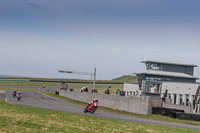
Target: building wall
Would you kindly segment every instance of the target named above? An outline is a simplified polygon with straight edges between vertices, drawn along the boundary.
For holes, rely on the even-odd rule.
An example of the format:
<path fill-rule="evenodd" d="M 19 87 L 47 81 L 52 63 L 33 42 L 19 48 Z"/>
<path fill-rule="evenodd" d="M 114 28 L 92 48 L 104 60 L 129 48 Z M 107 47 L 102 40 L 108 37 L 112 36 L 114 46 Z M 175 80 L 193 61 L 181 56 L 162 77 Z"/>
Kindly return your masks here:
<path fill-rule="evenodd" d="M 172 100 L 173 105 L 174 104 L 178 104 L 179 105 L 181 104 L 186 105 L 187 99 L 189 100 L 190 104 L 193 104 L 194 96 L 196 95 L 196 91 L 198 87 L 200 84 L 194 83 L 179 83 L 167 82 L 163 82 L 162 84 L 161 97 L 163 96 L 166 89 L 168 90 L 168 97 L 170 96 Z M 183 103 L 180 103 L 180 101 L 182 98 Z"/>
<path fill-rule="evenodd" d="M 196 93 L 196 91 L 198 87 L 200 84 L 194 83 L 188 83 L 172 82 L 162 82 L 162 92 L 163 94 L 166 88 L 168 91 L 168 93 L 172 93 L 183 94 L 188 94 L 195 95 Z"/>
<path fill-rule="evenodd" d="M 188 66 L 183 66 L 173 65 L 169 64 L 168 66 L 168 64 L 164 64 L 163 67 L 163 71 L 176 72 L 185 73 L 193 76 L 193 71 L 194 67 Z"/>
<path fill-rule="evenodd" d="M 139 84 L 131 83 L 124 83 L 123 90 L 124 92 L 125 90 L 125 96 L 135 96 L 135 95 L 138 90 L 139 94 L 141 94 L 141 90 L 139 88 Z"/>
<path fill-rule="evenodd" d="M 159 97 L 162 98 L 164 97 L 165 91 L 167 88 L 168 92 L 167 98 L 170 98 L 170 101 L 168 107 L 166 104 L 166 107 L 179 109 L 184 108 L 185 111 L 188 112 L 190 111 L 188 111 L 190 107 L 190 106 L 185 106 L 189 104 L 188 103 L 187 104 L 188 100 L 191 106 L 191 108 L 193 108 L 193 104 L 194 96 L 196 95 L 196 91 L 198 87 L 200 84 L 195 83 L 191 83 L 175 82 L 162 82 L 161 87 L 161 89 Z M 124 91 L 132 91 L 135 89 L 137 89 L 137 87 L 135 87 L 135 84 L 129 84 L 125 83 L 124 86 Z M 152 95 L 153 96 L 156 97 L 152 94 L 156 94 L 157 93 L 151 93 Z M 156 105 L 151 105 L 156 107 L 158 106 Z M 199 112 L 200 110 L 199 108 L 197 112 Z M 151 95 L 147 94 L 149 95 L 147 96 L 151 96 Z M 200 105 L 199 103 L 198 108 Z M 154 97 L 150 98 L 153 99 L 153 98 Z M 182 103 L 181 101 L 182 99 Z M 130 95 L 130 92 L 129 93 Z"/>
<path fill-rule="evenodd" d="M 99 102 L 99 106 L 101 106 L 119 110 L 124 111 L 141 114 L 151 114 L 152 112 L 152 104 L 154 104 L 157 102 L 153 100 L 150 100 L 150 97 L 142 96 L 144 97 L 136 97 L 130 96 L 124 97 L 126 96 L 121 96 L 113 94 L 109 95 L 108 94 L 96 93 L 78 92 L 72 92 L 68 91 L 60 90 L 59 95 L 61 96 L 68 97 L 68 98 L 84 102 L 89 102 L 93 100 L 94 98 L 98 98 Z"/>

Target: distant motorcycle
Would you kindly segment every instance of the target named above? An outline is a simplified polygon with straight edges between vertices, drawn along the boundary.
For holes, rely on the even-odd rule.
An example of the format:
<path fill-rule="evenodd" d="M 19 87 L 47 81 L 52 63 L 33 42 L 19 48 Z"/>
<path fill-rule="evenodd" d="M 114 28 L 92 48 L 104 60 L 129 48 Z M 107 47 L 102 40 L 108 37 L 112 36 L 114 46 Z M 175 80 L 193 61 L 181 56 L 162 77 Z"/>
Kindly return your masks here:
<path fill-rule="evenodd" d="M 20 101 L 21 97 L 21 95 L 17 95 L 17 100 Z"/>
<path fill-rule="evenodd" d="M 84 113 L 90 112 L 92 114 L 95 112 L 98 107 L 97 103 L 91 103 L 93 104 L 89 104 L 84 110 Z"/>
<path fill-rule="evenodd" d="M 16 95 L 16 91 L 13 91 L 13 97 L 17 96 Z"/>
<path fill-rule="evenodd" d="M 20 101 L 21 97 L 21 92 L 19 91 L 16 96 L 17 96 L 17 100 Z"/>

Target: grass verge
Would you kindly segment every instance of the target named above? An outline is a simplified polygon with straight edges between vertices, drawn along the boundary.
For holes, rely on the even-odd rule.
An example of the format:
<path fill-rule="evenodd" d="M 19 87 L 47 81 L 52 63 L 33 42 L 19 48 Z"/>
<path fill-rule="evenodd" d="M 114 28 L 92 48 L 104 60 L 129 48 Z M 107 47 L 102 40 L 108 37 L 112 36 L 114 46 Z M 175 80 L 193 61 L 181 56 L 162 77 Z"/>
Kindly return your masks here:
<path fill-rule="evenodd" d="M 199 132 L 193 130 L 183 129 L 171 127 L 167 127 L 158 125 L 144 124 L 116 120 L 101 118 L 90 116 L 75 114 L 68 113 L 57 111 L 51 110 L 32 107 L 12 104 L 8 103 L 1 99 L 0 100 L 0 132 L 5 133 L 11 133 L 15 132 L 20 133 L 26 132 L 35 133 L 35 132 L 40 133 L 51 133 L 60 132 L 58 133 L 67 132 L 72 132 L 76 133 L 80 132 L 84 133 L 93 132 L 100 132 L 113 133 L 117 132 L 122 133 L 129 133 L 136 132 L 141 133 L 146 132 L 150 132 L 175 133 L 173 132 L 180 133 L 194 133 Z"/>

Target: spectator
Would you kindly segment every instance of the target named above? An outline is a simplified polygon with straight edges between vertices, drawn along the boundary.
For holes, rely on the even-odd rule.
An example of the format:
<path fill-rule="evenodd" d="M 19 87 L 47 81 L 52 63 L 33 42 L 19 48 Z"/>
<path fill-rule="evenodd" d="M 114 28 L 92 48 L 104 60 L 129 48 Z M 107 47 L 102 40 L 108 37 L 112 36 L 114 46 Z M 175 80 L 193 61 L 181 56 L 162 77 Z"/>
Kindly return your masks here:
<path fill-rule="evenodd" d="M 98 91 L 95 87 L 94 89 L 94 93 L 97 93 Z"/>
<path fill-rule="evenodd" d="M 89 90 L 87 86 L 84 90 L 85 92 L 89 92 Z"/>
<path fill-rule="evenodd" d="M 140 84 L 139 86 L 139 90 L 142 90 L 142 86 Z"/>
<path fill-rule="evenodd" d="M 106 88 L 104 93 L 107 94 L 107 90 Z"/>
<path fill-rule="evenodd" d="M 138 96 L 139 92 L 137 90 L 135 96 Z"/>
<path fill-rule="evenodd" d="M 105 94 L 110 94 L 109 88 L 107 89 L 105 89 Z"/>
<path fill-rule="evenodd" d="M 120 91 L 119 88 L 116 92 L 117 95 Z"/>
<path fill-rule="evenodd" d="M 120 94 L 121 96 L 125 96 L 125 92 L 123 91 L 121 91 Z"/>
<path fill-rule="evenodd" d="M 72 88 L 70 88 L 71 93 L 73 91 L 75 90 Z"/>
<path fill-rule="evenodd" d="M 186 104 L 187 106 L 191 106 L 191 104 L 189 100 L 190 99 L 187 99 Z"/>
<path fill-rule="evenodd" d="M 97 93 L 99 91 L 95 88 L 90 92 L 93 93 Z"/>
<path fill-rule="evenodd" d="M 119 88 L 116 92 L 117 95 L 120 95 L 120 91 L 121 92 Z"/>
<path fill-rule="evenodd" d="M 84 92 L 86 90 L 87 86 L 85 86 L 81 88 L 80 92 Z M 88 92 L 88 89 L 87 90 Z"/>

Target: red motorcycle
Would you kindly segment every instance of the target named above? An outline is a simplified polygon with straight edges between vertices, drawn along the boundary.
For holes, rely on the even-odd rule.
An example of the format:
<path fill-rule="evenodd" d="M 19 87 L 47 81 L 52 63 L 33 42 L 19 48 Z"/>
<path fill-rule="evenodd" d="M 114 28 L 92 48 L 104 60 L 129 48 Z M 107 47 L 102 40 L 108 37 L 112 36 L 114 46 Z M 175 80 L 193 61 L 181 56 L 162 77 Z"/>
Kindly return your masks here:
<path fill-rule="evenodd" d="M 13 91 L 13 97 L 17 96 L 16 95 L 16 91 Z"/>
<path fill-rule="evenodd" d="M 98 107 L 97 103 L 92 103 L 90 104 L 84 109 L 84 113 L 90 112 L 92 114 L 95 112 Z"/>

